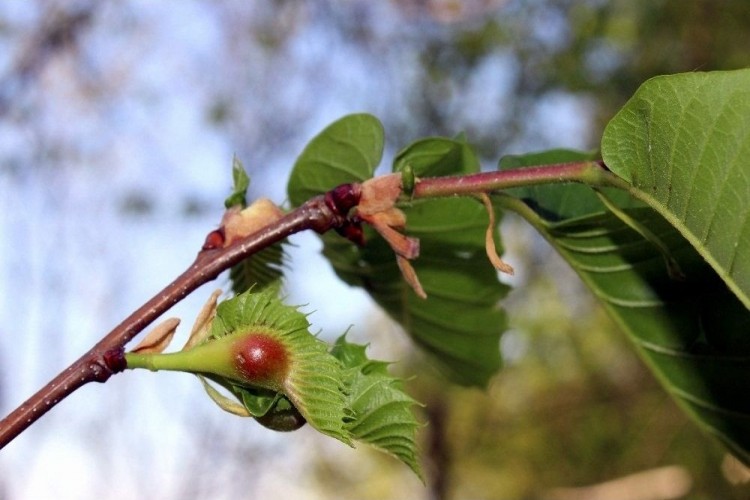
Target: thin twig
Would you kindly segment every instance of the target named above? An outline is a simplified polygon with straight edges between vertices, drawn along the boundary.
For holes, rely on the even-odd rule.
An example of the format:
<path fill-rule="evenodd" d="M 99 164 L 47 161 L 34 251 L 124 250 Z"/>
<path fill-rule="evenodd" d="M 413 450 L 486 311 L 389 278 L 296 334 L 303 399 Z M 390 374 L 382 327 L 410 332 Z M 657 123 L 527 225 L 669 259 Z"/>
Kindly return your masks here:
<path fill-rule="evenodd" d="M 200 286 L 214 279 L 221 273 L 261 250 L 295 233 L 310 229 L 322 233 L 336 228 L 352 241 L 359 242 L 358 222 L 347 219 L 348 211 L 359 202 L 359 184 L 339 186 L 322 196 L 315 197 L 275 222 L 225 247 L 207 244 L 190 267 L 160 292 L 125 319 L 91 349 L 0 422 L 0 450 L 59 402 L 87 383 L 107 381 L 112 375 L 124 369 L 123 348 L 129 341 L 160 316 Z M 411 194 L 412 198 L 422 198 L 477 194 L 528 185 L 561 182 L 581 182 L 597 186 L 624 186 L 623 182 L 607 171 L 603 164 L 596 162 L 579 162 L 459 176 L 419 179 Z"/>
<path fill-rule="evenodd" d="M 483 192 L 487 193 L 510 188 L 554 183 L 579 182 L 595 186 L 610 186 L 626 189 L 627 187 L 621 180 L 609 172 L 601 162 L 593 161 L 577 162 L 554 164 L 480 173 L 467 175 L 426 178 L 418 179 L 411 195 L 412 199 L 446 196 L 473 195 Z"/>

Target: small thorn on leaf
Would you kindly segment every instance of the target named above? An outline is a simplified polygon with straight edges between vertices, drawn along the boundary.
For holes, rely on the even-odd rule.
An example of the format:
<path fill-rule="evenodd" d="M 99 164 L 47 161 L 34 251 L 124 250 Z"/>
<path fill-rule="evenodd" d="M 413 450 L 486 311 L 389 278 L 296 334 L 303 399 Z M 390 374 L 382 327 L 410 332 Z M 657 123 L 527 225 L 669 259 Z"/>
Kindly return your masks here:
<path fill-rule="evenodd" d="M 513 275 L 514 271 L 513 267 L 502 260 L 497 252 L 494 239 L 495 221 L 495 216 L 493 207 L 489 196 L 485 193 L 480 193 L 479 198 L 483 203 L 488 213 L 489 219 L 489 223 L 486 231 L 485 242 L 486 252 L 489 259 L 495 268 L 501 272 L 511 275 Z"/>
<path fill-rule="evenodd" d="M 132 350 L 133 353 L 142 354 L 158 354 L 163 352 L 168 346 L 174 336 L 176 329 L 180 322 L 178 318 L 170 318 L 158 325 L 146 335 L 142 341 Z"/>

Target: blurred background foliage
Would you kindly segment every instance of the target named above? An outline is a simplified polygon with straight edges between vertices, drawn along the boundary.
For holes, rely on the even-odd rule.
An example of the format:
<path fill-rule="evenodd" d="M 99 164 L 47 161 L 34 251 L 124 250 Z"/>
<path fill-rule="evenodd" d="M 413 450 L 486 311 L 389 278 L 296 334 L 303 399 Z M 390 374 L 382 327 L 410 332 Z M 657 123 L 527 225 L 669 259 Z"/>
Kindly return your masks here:
<path fill-rule="evenodd" d="M 306 141 L 325 124 L 345 113 L 366 110 L 383 119 L 391 153 L 419 136 L 467 134 L 491 169 L 502 155 L 552 147 L 596 148 L 604 125 L 644 80 L 665 73 L 750 67 L 750 9 L 746 0 L 407 0 L 384 2 L 357 0 L 241 2 L 237 1 L 169 3 L 158 7 L 141 2 L 9 2 L 0 9 L 0 225 L 2 373 L 0 400 L 6 412 L 189 262 L 204 234 L 220 219 L 221 201 L 228 190 L 231 151 L 250 167 L 252 196 L 265 195 L 280 201 L 289 166 Z M 61 467 L 61 463 L 38 458 L 55 434 L 68 433 L 87 446 L 48 455 L 73 460 L 73 453 L 94 457 L 94 472 L 74 476 L 82 485 L 59 489 L 71 498 L 91 496 L 114 477 L 131 485 L 116 497 L 187 498 L 242 498 L 277 492 L 287 498 L 581 499 L 748 498 L 750 487 L 719 446 L 698 431 L 659 387 L 626 340 L 548 246 L 511 216 L 502 225 L 510 260 L 519 272 L 507 301 L 512 327 L 501 341 L 505 366 L 486 392 L 445 385 L 370 304 L 333 317 L 323 328 L 341 329 L 354 322 L 357 340 L 369 339 L 380 357 L 402 360 L 394 367 L 409 377 L 412 392 L 425 403 L 423 443 L 429 479 L 425 489 L 398 463 L 364 449 L 352 453 L 303 431 L 276 442 L 247 430 L 253 424 L 213 413 L 196 384 L 176 385 L 155 396 L 144 395 L 145 385 L 173 380 L 133 377 L 108 383 L 108 390 L 78 394 L 0 456 L 2 497 L 31 497 L 27 482 Z M 299 301 L 318 309 L 319 284 L 299 287 Z M 170 275 L 145 287 L 137 276 L 169 268 Z M 29 306 L 27 298 L 54 291 L 56 303 Z M 22 355 L 8 340 L 12 331 L 30 339 Z M 336 307 L 347 309 L 349 292 L 344 289 Z M 79 294 L 97 310 L 75 307 Z M 12 320 L 19 310 L 42 319 Z M 60 328 L 61 337 L 43 342 L 39 338 Z M 123 250 L 122 241 L 141 241 L 138 248 Z M 185 310 L 186 321 L 197 309 L 198 301 Z M 178 241 L 188 249 L 169 256 Z"/>

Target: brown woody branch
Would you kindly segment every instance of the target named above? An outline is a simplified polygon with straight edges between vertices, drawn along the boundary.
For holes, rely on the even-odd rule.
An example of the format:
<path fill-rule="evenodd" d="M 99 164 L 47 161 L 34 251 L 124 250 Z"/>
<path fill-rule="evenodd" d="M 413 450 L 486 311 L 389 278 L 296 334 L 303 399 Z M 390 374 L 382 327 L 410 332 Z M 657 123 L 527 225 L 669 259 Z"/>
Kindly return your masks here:
<path fill-rule="evenodd" d="M 164 289 L 125 319 L 91 349 L 0 422 L 0 449 L 6 445 L 58 403 L 83 385 L 92 382 L 105 382 L 113 375 L 124 368 L 122 354 L 125 345 L 135 336 L 165 312 L 200 286 L 214 279 L 221 273 L 248 257 L 296 232 L 311 229 L 321 233 L 340 226 L 345 222 L 345 218 L 327 203 L 324 196 L 317 196 L 272 224 L 224 248 L 210 248 L 200 251 L 192 265 Z"/>

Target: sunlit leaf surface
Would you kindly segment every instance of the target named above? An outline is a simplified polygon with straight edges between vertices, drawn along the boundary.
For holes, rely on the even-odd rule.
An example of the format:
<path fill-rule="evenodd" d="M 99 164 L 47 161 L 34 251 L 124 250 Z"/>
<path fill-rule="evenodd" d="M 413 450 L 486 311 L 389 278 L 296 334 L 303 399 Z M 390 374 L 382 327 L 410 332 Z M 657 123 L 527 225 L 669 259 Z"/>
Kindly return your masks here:
<path fill-rule="evenodd" d="M 602 142 L 603 158 L 610 169 L 633 185 L 635 195 L 646 202 L 677 228 L 710 264 L 746 306 L 750 306 L 750 69 L 728 72 L 692 73 L 654 78 L 646 82 L 607 126 Z"/>

